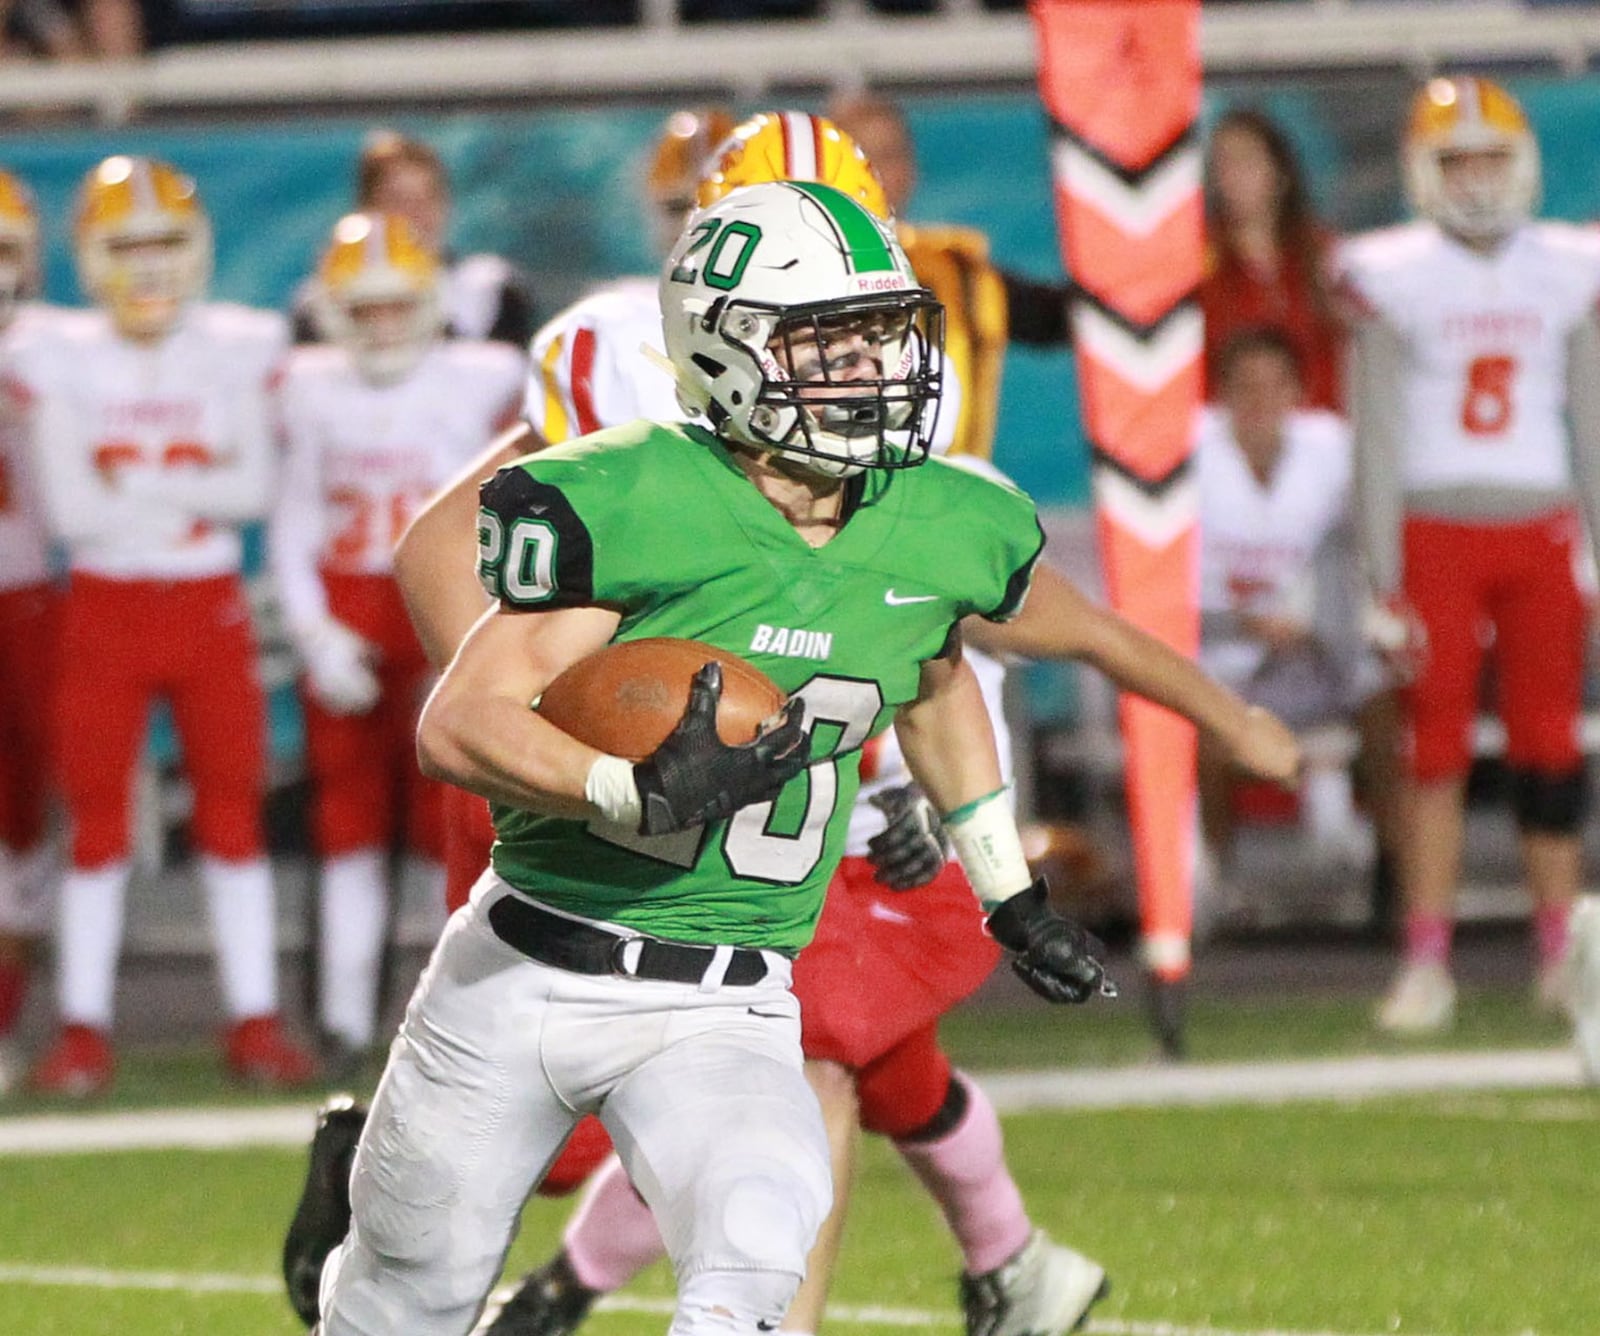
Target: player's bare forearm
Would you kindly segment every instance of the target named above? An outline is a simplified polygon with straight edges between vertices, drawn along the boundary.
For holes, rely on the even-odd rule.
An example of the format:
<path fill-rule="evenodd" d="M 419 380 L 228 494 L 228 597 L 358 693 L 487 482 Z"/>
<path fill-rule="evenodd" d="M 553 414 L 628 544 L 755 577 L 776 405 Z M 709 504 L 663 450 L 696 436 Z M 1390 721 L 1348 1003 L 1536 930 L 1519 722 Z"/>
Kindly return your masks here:
<path fill-rule="evenodd" d="M 614 611 L 585 607 L 542 613 L 516 613 L 495 609 L 484 614 L 463 643 L 426 703 L 418 727 L 418 759 L 424 774 L 453 783 L 491 800 L 552 815 L 583 819 L 597 814 L 584 796 L 588 774 L 601 753 L 554 727 L 531 708 L 531 703 L 565 667 L 608 643 L 620 619 Z"/>
<path fill-rule="evenodd" d="M 414 627 L 431 666 L 443 670 L 486 608 L 486 597 L 476 575 L 474 561 L 479 484 L 502 467 L 545 446 L 544 440 L 525 422 L 506 431 L 443 488 L 411 522 L 395 550 L 394 571 Z"/>
<path fill-rule="evenodd" d="M 897 711 L 894 727 L 911 773 L 940 813 L 952 812 L 1003 787 L 992 727 L 977 679 L 967 661 L 958 654 L 924 663 L 918 697 Z"/>
<path fill-rule="evenodd" d="M 962 626 L 972 643 L 988 652 L 1014 654 L 1035 659 L 1081 661 L 1101 672 L 1120 688 L 1172 710 L 1215 737 L 1236 764 L 1256 775 L 1282 783 L 1292 782 L 1300 769 L 1299 747 L 1290 731 L 1270 713 L 1251 706 L 1203 672 L 1193 661 L 1118 615 L 1093 603 L 1061 574 L 1041 564 L 1022 612 L 1010 623 L 996 624 L 969 618 Z"/>

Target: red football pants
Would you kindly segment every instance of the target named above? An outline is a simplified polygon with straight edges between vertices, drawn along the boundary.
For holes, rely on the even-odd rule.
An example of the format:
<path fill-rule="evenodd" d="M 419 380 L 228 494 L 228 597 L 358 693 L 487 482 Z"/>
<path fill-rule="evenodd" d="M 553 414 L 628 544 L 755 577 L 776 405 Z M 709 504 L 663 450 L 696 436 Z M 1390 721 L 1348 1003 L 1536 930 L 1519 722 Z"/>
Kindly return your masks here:
<path fill-rule="evenodd" d="M 1568 774 L 1582 763 L 1576 728 L 1580 713 L 1587 616 L 1574 576 L 1574 547 L 1581 529 L 1572 513 L 1563 510 L 1531 521 L 1512 523 L 1467 523 L 1409 516 L 1404 529 L 1404 596 L 1426 629 L 1427 645 L 1420 674 L 1404 693 L 1410 740 L 1410 766 L 1418 781 L 1435 782 L 1464 774 L 1470 764 L 1472 731 L 1478 708 L 1487 628 L 1492 627 L 1499 713 L 1507 731 L 1507 764 L 1549 774 Z"/>
<path fill-rule="evenodd" d="M 179 581 L 111 579 L 74 573 L 64 602 L 58 687 L 54 708 L 53 753 L 72 827 L 73 866 L 88 870 L 128 856 L 132 775 L 147 732 L 150 705 L 159 697 L 170 703 L 194 800 L 192 835 L 196 848 L 220 859 L 237 862 L 261 854 L 260 809 L 264 785 L 265 718 L 249 611 L 239 580 L 234 575 Z"/>
<path fill-rule="evenodd" d="M 56 684 L 57 664 L 55 651 L 59 597 L 51 585 L 31 585 L 0 591 L 0 842 L 18 852 L 32 849 L 43 836 L 49 800 L 49 761 L 50 705 Z"/>
<path fill-rule="evenodd" d="M 326 857 L 368 848 L 387 848 L 404 829 L 409 848 L 437 862 L 443 855 L 442 786 L 421 775 L 416 759 L 416 721 L 433 677 L 411 627 L 397 584 L 388 575 L 357 575 L 323 572 L 331 615 L 377 647 L 381 695 L 373 709 L 362 715 L 334 715 L 319 707 L 307 694 L 304 699 L 308 768 L 313 781 L 312 834 L 318 853 Z"/>

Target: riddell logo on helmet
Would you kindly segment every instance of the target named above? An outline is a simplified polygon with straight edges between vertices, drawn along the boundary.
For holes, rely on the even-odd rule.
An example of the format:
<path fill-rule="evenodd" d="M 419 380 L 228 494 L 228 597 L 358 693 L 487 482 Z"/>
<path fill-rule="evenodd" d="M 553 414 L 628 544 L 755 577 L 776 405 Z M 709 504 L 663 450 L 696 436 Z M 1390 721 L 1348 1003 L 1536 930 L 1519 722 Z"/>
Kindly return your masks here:
<path fill-rule="evenodd" d="M 851 295 L 904 290 L 912 286 L 904 276 L 897 273 L 878 273 L 851 276 L 849 285 Z"/>

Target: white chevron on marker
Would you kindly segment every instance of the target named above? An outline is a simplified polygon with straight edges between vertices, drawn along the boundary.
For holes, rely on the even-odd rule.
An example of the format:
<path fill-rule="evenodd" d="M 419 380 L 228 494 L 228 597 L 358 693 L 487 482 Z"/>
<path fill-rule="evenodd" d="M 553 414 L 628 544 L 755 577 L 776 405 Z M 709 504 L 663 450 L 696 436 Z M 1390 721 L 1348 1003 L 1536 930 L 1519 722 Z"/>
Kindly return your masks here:
<path fill-rule="evenodd" d="M 1131 183 L 1121 178 L 1071 140 L 1061 140 L 1052 149 L 1053 176 L 1058 186 L 1070 195 L 1088 202 L 1116 226 L 1134 236 L 1149 236 L 1172 215 L 1199 195 L 1202 181 L 1202 159 L 1197 145 L 1188 147 L 1166 159 L 1145 176 Z"/>
<path fill-rule="evenodd" d="M 1163 549 L 1193 529 L 1198 520 L 1198 489 L 1192 473 L 1155 496 L 1144 491 L 1115 469 L 1101 465 L 1093 470 L 1093 494 L 1098 511 L 1151 550 Z"/>
<path fill-rule="evenodd" d="M 1149 395 L 1159 391 L 1201 357 L 1203 348 L 1203 320 L 1197 307 L 1188 306 L 1163 323 L 1153 334 L 1141 338 L 1085 303 L 1078 303 L 1073 313 L 1074 341 L 1082 353 L 1115 370 L 1126 382 Z"/>

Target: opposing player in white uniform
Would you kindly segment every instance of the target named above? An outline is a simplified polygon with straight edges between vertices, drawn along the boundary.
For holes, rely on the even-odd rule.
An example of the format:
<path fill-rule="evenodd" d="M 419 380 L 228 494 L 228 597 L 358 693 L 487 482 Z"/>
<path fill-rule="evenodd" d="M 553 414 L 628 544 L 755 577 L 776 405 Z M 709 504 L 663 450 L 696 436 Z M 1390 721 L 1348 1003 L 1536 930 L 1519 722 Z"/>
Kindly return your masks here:
<path fill-rule="evenodd" d="M 432 676 L 391 574 L 393 546 L 424 502 L 514 419 L 526 374 L 525 357 L 505 344 L 444 338 L 438 263 L 398 215 L 351 214 L 336 224 L 316 279 L 321 321 L 336 341 L 294 349 L 286 364 L 279 393 L 286 462 L 269 535 L 269 550 L 288 629 L 303 662 L 308 761 L 314 787 L 312 833 L 321 862 L 319 998 L 330 1066 L 349 1066 L 374 1043 L 380 955 L 389 899 L 386 865 L 392 842 L 403 831 L 411 852 L 437 866 L 442 857 L 440 788 L 417 771 L 414 752 L 415 721 Z"/>
<path fill-rule="evenodd" d="M 1433 80 L 1415 98 L 1405 151 L 1407 180 L 1418 222 L 1350 241 L 1338 256 L 1340 286 L 1356 321 L 1352 386 L 1358 507 L 1365 558 L 1375 594 L 1415 619 L 1425 633 L 1417 676 L 1406 692 L 1410 775 L 1405 789 L 1404 962 L 1376 1020 L 1391 1032 L 1430 1032 L 1450 1024 L 1456 996 L 1448 965 L 1463 829 L 1463 793 L 1479 696 L 1486 626 L 1492 626 L 1499 714 L 1506 725 L 1512 800 L 1533 904 L 1540 1002 L 1557 1005 L 1569 910 L 1578 887 L 1586 784 L 1577 731 L 1587 619 L 1573 573 L 1585 510 L 1592 535 L 1600 531 L 1600 421 L 1594 400 L 1600 375 L 1595 309 L 1600 293 L 1600 232 L 1530 219 L 1540 184 L 1537 147 L 1521 107 L 1503 89 L 1484 79 Z"/>
<path fill-rule="evenodd" d="M 70 583 L 64 606 L 53 755 L 72 827 L 71 866 L 62 886 L 57 962 L 62 1035 L 31 1074 L 38 1089 L 80 1096 L 103 1092 L 114 1078 L 110 1031 L 130 853 L 131 782 L 154 700 L 170 704 L 194 798 L 191 833 L 215 937 L 227 1023 L 223 1038 L 225 1065 L 238 1078 L 269 1085 L 302 1085 L 314 1075 L 312 1063 L 284 1037 L 277 1015 L 274 890 L 261 836 L 265 730 L 249 611 L 240 582 L 240 523 L 265 515 L 273 473 L 267 393 L 288 341 L 284 322 L 272 313 L 201 301 L 212 259 L 209 224 L 190 179 L 154 160 L 119 156 L 104 160 L 83 181 L 74 234 L 81 283 L 100 309 L 94 315 L 43 331 L 19 349 L 16 373 L 33 396 L 35 460 L 51 529 L 68 552 Z"/>
<path fill-rule="evenodd" d="M 1345 419 L 1327 411 L 1304 409 L 1298 351 L 1282 330 L 1261 328 L 1241 330 L 1218 355 L 1219 402 L 1201 413 L 1196 448 L 1200 503 L 1201 666 L 1244 698 L 1272 710 L 1298 729 L 1347 720 L 1359 727 L 1369 800 L 1385 850 L 1391 849 L 1389 818 L 1393 799 L 1394 703 L 1383 664 L 1361 635 L 1359 578 L 1350 531 L 1351 443 Z M 1373 835 L 1356 824 L 1348 768 L 1342 760 L 1310 770 L 1301 796 L 1309 833 L 1335 853 L 1370 855 Z M 1232 838 L 1231 780 L 1223 759 L 1207 744 L 1200 757 L 1202 823 L 1209 852 L 1225 866 Z"/>
<path fill-rule="evenodd" d="M 0 169 L 0 1096 L 12 1089 L 22 1077 L 21 1059 L 9 1042 L 24 1002 L 37 944 L 47 931 L 52 905 L 53 860 L 46 829 L 49 799 L 47 725 L 55 672 L 54 656 L 56 588 L 51 569 L 49 542 L 28 447 L 28 398 L 26 388 L 7 376 L 12 349 L 28 338 L 28 327 L 57 314 L 27 300 L 37 292 L 39 223 L 31 195 L 19 179 Z"/>

